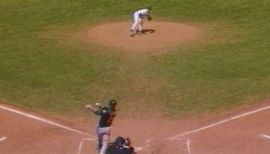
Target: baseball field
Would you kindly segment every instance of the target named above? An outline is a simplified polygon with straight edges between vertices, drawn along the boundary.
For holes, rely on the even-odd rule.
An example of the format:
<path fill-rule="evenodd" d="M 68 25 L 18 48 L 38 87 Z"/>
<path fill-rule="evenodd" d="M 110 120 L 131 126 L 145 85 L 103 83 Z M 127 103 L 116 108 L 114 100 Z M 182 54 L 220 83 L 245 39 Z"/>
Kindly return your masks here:
<path fill-rule="evenodd" d="M 27 154 L 42 153 L 95 153 L 95 130 L 97 117 L 84 109 L 86 103 L 105 102 L 109 99 L 116 99 L 119 103 L 112 136 L 122 135 L 131 137 L 139 153 L 174 153 L 169 150 L 173 149 L 179 153 L 196 154 L 269 153 L 270 124 L 266 123 L 270 116 L 270 43 L 270 1 L 266 0 L 255 1 L 247 0 L 206 0 L 202 1 L 182 0 L 168 0 L 164 1 L 150 0 L 114 0 L 1 0 L 0 5 L 0 152 L 3 148 L 5 153 L 23 153 Z M 146 21 L 144 26 L 147 31 L 142 36 L 129 37 L 132 10 L 152 5 L 152 21 Z M 22 128 L 10 130 L 20 123 Z M 195 136 L 200 130 L 205 130 L 202 134 Z M 40 132 L 45 132 L 45 137 L 41 137 Z M 234 141 L 233 145 L 223 146 Z M 43 152 L 39 151 L 45 143 Z M 209 134 L 213 135 L 210 141 Z"/>

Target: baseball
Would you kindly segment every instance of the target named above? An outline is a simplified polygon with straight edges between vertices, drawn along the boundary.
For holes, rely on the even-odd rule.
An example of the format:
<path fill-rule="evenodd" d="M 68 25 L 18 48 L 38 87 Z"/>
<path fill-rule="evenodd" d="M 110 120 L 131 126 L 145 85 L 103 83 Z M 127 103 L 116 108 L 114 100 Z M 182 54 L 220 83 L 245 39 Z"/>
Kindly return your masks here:
<path fill-rule="evenodd" d="M 95 102 L 95 106 L 100 107 L 101 105 L 101 104 L 97 102 L 96 104 Z"/>

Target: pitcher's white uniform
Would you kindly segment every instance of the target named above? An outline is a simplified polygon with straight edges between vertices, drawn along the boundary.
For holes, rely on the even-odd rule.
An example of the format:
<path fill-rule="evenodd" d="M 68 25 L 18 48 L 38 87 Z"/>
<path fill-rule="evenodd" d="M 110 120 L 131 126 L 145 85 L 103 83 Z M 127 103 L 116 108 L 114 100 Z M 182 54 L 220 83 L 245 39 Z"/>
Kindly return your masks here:
<path fill-rule="evenodd" d="M 148 8 L 144 9 L 142 9 L 138 10 L 133 13 L 133 23 L 131 29 L 131 33 L 133 33 L 137 31 L 140 32 L 142 32 L 143 25 L 144 19 L 148 19 L 146 18 L 150 17 L 150 9 Z"/>

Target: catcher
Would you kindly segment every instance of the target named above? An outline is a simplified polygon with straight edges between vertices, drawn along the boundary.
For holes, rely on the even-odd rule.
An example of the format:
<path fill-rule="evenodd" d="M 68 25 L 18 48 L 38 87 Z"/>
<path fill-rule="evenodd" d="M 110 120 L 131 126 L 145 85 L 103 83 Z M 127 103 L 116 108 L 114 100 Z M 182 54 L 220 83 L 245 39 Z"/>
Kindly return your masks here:
<path fill-rule="evenodd" d="M 146 7 L 148 8 L 141 9 L 134 12 L 132 18 L 133 16 L 133 22 L 132 26 L 130 30 L 130 37 L 134 37 L 136 34 L 140 34 L 143 33 L 143 24 L 145 19 L 150 20 L 152 20 L 152 18 L 150 14 L 151 8 L 152 7 Z"/>
<path fill-rule="evenodd" d="M 106 151 L 106 154 L 136 154 L 133 147 L 131 146 L 131 142 L 129 138 L 124 138 L 120 136 L 118 136 L 115 141 L 115 142 L 109 144 L 109 145 Z"/>

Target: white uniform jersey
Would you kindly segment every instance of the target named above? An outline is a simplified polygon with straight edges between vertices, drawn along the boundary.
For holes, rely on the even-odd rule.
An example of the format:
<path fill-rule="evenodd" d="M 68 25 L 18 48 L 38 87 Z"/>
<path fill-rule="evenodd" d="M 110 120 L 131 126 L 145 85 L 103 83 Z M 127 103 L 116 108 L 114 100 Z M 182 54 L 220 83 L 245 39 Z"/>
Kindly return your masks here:
<path fill-rule="evenodd" d="M 133 36 L 133 31 L 137 31 L 142 32 L 143 26 L 143 24 L 144 20 L 148 18 L 149 16 L 150 18 L 150 10 L 146 8 L 147 9 L 142 9 L 138 10 L 133 13 L 133 23 L 131 29 L 131 36 Z"/>
<path fill-rule="evenodd" d="M 134 16 L 143 17 L 149 16 L 149 10 L 147 9 L 140 9 L 142 10 L 135 11 Z"/>

